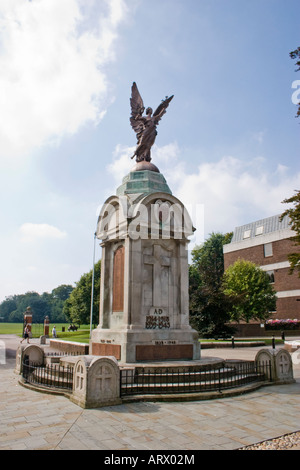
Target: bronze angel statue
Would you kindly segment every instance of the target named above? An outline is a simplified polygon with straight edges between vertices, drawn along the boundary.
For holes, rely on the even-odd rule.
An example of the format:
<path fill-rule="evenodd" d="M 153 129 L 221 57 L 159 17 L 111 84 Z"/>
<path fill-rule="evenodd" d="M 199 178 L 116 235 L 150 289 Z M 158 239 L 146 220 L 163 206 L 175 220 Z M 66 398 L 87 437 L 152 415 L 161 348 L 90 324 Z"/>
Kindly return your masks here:
<path fill-rule="evenodd" d="M 153 109 L 149 107 L 146 110 L 146 116 L 142 116 L 145 109 L 142 99 L 135 82 L 132 84 L 131 100 L 130 98 L 131 112 L 130 123 L 137 136 L 137 146 L 134 154 L 131 158 L 136 157 L 136 162 L 145 161 L 151 162 L 151 148 L 155 141 L 157 133 L 156 128 L 160 120 L 165 113 L 168 106 L 174 95 L 164 98 L 152 116 Z"/>

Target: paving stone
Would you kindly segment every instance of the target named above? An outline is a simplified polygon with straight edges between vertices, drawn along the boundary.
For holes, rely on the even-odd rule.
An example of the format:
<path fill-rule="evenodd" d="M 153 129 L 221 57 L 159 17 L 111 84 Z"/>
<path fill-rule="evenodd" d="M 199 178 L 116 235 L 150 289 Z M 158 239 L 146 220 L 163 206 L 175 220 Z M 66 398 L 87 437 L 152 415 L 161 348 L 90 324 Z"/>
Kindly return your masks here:
<path fill-rule="evenodd" d="M 43 449 L 144 450 L 203 450 L 207 449 L 216 450 L 250 448 L 259 445 L 262 449 L 274 446 L 292 449 L 299 447 L 300 385 L 300 365 L 294 368 L 296 383 L 282 386 L 269 386 L 241 396 L 205 401 L 181 402 L 141 402 L 90 410 L 85 410 L 70 402 L 66 397 L 49 395 L 32 391 L 20 386 L 13 371 L 15 361 L 11 360 L 3 369 L 0 365 L 1 378 L 0 383 L 1 402 L 0 407 L 0 449 Z M 234 352 L 238 356 L 239 352 L 236 348 Z M 247 353 L 243 349 L 243 357 Z M 221 349 L 217 354 L 223 354 Z"/>

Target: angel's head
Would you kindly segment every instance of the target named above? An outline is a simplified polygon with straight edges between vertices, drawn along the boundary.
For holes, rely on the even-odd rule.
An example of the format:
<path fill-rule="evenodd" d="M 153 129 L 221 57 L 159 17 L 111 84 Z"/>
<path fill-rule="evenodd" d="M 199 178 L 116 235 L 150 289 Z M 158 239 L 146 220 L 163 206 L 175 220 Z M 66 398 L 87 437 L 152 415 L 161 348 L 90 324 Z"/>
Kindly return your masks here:
<path fill-rule="evenodd" d="M 146 115 L 150 115 L 151 116 L 153 111 L 151 107 L 148 107 L 146 110 Z"/>

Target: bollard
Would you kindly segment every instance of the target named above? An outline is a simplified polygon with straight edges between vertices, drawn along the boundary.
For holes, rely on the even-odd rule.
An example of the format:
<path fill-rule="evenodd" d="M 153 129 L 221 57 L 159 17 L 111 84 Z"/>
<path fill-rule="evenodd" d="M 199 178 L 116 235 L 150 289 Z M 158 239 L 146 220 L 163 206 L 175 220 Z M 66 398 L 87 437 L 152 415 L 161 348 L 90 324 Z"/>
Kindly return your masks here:
<path fill-rule="evenodd" d="M 275 338 L 276 337 L 272 336 L 272 348 L 275 349 Z"/>

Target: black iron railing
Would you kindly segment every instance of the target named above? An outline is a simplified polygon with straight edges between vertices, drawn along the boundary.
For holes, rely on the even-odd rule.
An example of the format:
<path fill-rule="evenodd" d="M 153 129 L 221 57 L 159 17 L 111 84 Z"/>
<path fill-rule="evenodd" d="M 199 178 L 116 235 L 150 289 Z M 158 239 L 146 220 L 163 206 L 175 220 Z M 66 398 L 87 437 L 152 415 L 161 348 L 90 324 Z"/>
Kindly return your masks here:
<path fill-rule="evenodd" d="M 43 387 L 47 387 L 57 389 L 67 390 L 72 391 L 73 385 L 73 368 L 69 367 L 70 366 L 65 367 L 60 364 L 48 364 L 44 366 L 40 366 L 29 362 L 25 360 L 23 363 L 22 374 L 25 383 L 33 384 L 37 386 Z"/>
<path fill-rule="evenodd" d="M 199 366 L 179 367 L 165 367 L 161 368 L 145 367 L 134 367 L 120 370 L 120 397 L 135 395 L 150 394 L 166 394 L 191 393 L 215 391 L 221 392 L 222 390 L 234 388 L 249 384 L 253 382 L 259 382 L 272 381 L 271 366 L 271 362 L 259 363 L 259 364 L 254 361 L 226 361 L 220 366 L 212 366 L 208 364 Z M 53 363 L 42 366 L 32 363 L 25 357 L 22 370 L 22 375 L 25 382 L 43 388 L 59 389 L 72 392 L 73 387 L 73 368 L 68 366 L 64 366 L 59 363 Z"/>
<path fill-rule="evenodd" d="M 271 362 L 257 364 L 255 361 L 229 362 L 224 363 L 221 367 L 213 367 L 208 364 L 196 367 L 172 367 L 155 369 L 151 367 L 126 369 L 121 370 L 121 378 L 120 382 L 121 396 L 137 395 L 144 394 L 160 394 L 191 393 L 211 391 L 221 391 L 227 389 L 238 387 L 254 382 L 263 381 L 272 381 L 271 372 Z"/>
<path fill-rule="evenodd" d="M 76 351 L 76 350 L 74 351 L 56 351 L 44 352 L 44 356 L 47 357 L 54 357 L 71 356 L 77 356 L 82 355 L 82 352 Z"/>

